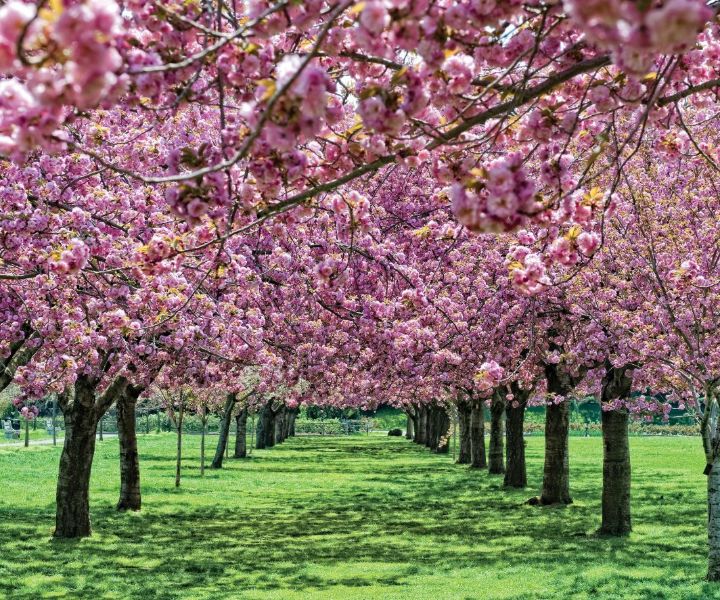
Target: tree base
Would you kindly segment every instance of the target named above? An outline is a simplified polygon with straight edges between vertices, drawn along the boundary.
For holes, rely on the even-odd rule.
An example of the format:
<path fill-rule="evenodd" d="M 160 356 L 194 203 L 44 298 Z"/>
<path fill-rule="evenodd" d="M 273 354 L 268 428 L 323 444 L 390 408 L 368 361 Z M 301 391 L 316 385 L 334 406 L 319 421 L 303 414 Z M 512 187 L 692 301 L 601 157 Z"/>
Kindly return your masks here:
<path fill-rule="evenodd" d="M 554 499 L 549 499 L 541 497 L 535 497 L 530 498 L 525 503 L 532 506 L 566 506 L 572 504 L 573 502 L 572 498 Z"/>
<path fill-rule="evenodd" d="M 620 528 L 602 528 L 602 527 L 597 530 L 596 535 L 603 537 L 627 537 L 631 533 L 632 529 Z"/>
<path fill-rule="evenodd" d="M 91 528 L 89 523 L 85 524 L 75 524 L 65 527 L 56 527 L 53 533 L 53 538 L 58 539 L 69 539 L 67 540 L 87 538 L 91 536 Z"/>
<path fill-rule="evenodd" d="M 716 570 L 708 571 L 708 572 L 705 579 L 710 582 L 720 582 L 720 568 Z"/>
<path fill-rule="evenodd" d="M 136 512 L 141 510 L 141 501 L 122 500 L 117 503 L 116 510 L 120 512 L 131 511 Z"/>

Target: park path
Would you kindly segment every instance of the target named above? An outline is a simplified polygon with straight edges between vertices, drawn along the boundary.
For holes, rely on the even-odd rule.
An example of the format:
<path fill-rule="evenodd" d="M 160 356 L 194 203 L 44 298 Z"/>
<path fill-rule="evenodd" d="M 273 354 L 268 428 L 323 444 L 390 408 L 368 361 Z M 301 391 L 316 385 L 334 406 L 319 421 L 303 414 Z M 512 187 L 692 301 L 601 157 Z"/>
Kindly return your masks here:
<path fill-rule="evenodd" d="M 24 446 L 24 439 L 16 442 L 0 443 L 0 448 L 5 447 L 20 447 Z M 30 440 L 30 445 L 52 445 L 53 440 L 49 438 L 48 439 L 36 440 Z M 104 433 L 104 438 L 113 438 L 117 437 L 117 433 Z M 64 438 L 59 436 L 57 439 L 58 445 L 62 445 L 61 444 Z M 97 437 L 98 441 L 100 439 L 98 433 Z"/>

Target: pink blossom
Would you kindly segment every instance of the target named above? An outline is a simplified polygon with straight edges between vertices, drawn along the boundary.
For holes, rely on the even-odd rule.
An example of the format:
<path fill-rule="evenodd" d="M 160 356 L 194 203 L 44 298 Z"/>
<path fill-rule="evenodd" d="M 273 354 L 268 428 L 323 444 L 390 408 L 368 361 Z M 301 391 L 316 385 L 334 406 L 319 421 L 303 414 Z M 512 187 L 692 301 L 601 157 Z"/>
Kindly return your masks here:
<path fill-rule="evenodd" d="M 591 256 L 596 252 L 600 245 L 600 237 L 597 233 L 591 232 L 582 232 L 577 239 L 577 245 L 579 250 L 586 256 Z"/>
<path fill-rule="evenodd" d="M 380 34 L 389 24 L 390 18 L 384 3 L 382 0 L 369 0 L 365 5 L 360 15 L 360 23 L 365 30 L 374 35 Z"/>

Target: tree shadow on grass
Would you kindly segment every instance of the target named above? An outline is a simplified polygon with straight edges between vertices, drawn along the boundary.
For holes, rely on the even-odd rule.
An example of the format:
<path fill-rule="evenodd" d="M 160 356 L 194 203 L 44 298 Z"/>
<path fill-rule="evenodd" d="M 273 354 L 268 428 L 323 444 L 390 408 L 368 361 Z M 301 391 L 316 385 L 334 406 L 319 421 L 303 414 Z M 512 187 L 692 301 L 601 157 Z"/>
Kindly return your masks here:
<path fill-rule="evenodd" d="M 704 506 L 683 489 L 667 491 L 667 479 L 647 477 L 634 493 L 635 521 L 667 528 L 657 532 L 651 527 L 622 540 L 591 535 L 599 520 L 598 487 L 582 483 L 597 479 L 597 465 L 583 462 L 573 467 L 575 505 L 563 508 L 525 506 L 524 502 L 533 490 L 498 491 L 499 478 L 452 464 L 447 456 L 435 456 L 412 444 L 372 438 L 360 443 L 349 440 L 295 440 L 272 450 L 258 451 L 252 461 L 228 461 L 227 468 L 215 473 L 225 487 L 222 498 L 199 497 L 197 488 L 168 489 L 149 476 L 144 508 L 140 513 L 116 513 L 108 502 L 117 488 L 109 484 L 99 490 L 92 508 L 94 536 L 78 542 L 48 541 L 54 506 L 50 503 L 32 511 L 0 504 L 0 571 L 6 572 L 5 591 L 13 598 L 37 598 L 40 592 L 71 597 L 159 598 L 242 597 L 244 593 L 303 592 L 308 598 L 317 591 L 383 585 L 402 589 L 424 573 L 452 577 L 456 573 L 521 572 L 528 566 L 554 574 L 552 592 L 542 597 L 573 598 L 581 591 L 606 597 L 660 598 L 713 598 L 718 588 L 708 585 L 678 597 L 677 586 L 697 583 L 698 569 L 687 562 L 703 557 L 704 540 L 696 525 L 704 522 Z M 142 454 L 145 472 L 163 464 L 166 477 L 172 456 Z M 212 495 L 220 482 L 193 477 L 191 483 Z M 681 516 L 668 511 L 669 504 L 685 499 Z M 533 464 L 532 481 L 539 481 L 540 468 Z M 537 598 L 535 591 L 515 597 Z M 687 533 L 673 538 L 667 531 Z"/>

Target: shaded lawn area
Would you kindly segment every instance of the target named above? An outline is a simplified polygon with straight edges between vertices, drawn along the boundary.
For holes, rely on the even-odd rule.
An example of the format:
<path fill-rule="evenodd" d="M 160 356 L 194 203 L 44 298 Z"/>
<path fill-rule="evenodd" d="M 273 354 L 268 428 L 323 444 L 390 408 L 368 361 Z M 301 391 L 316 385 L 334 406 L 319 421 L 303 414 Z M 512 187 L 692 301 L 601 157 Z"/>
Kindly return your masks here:
<path fill-rule="evenodd" d="M 0 448 L 0 598 L 174 598 L 321 599 L 517 599 L 570 598 L 697 599 L 720 598 L 720 586 L 704 583 L 706 542 L 704 458 L 698 438 L 632 438 L 634 533 L 627 539 L 598 538 L 592 534 L 599 525 L 602 447 L 600 438 L 571 438 L 571 487 L 576 504 L 566 508 L 539 508 L 523 504 L 541 484 L 543 438 L 528 437 L 529 490 L 502 491 L 500 478 L 452 464 L 452 457 L 434 455 L 402 438 L 377 435 L 342 438 L 292 438 L 280 447 L 254 452 L 249 460 L 228 460 L 223 471 L 207 471 L 204 480 L 198 475 L 199 436 L 187 436 L 182 488 L 174 490 L 174 437 L 168 433 L 140 436 L 144 507 L 140 514 L 119 514 L 114 511 L 119 481 L 116 439 L 98 442 L 91 492 L 93 537 L 79 542 L 51 541 L 54 512 L 54 487 L 60 447 Z"/>

